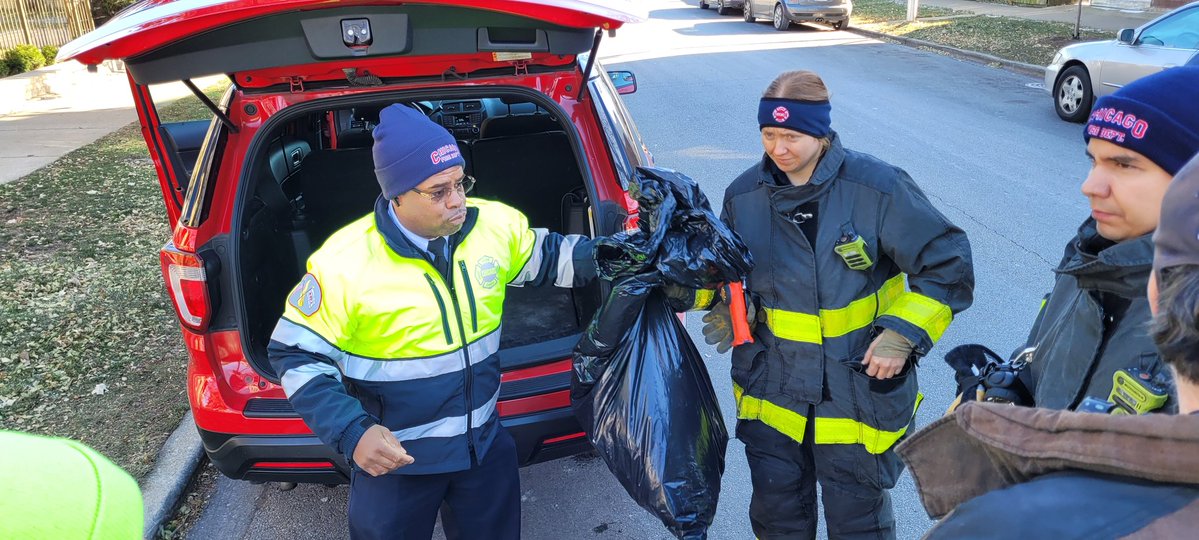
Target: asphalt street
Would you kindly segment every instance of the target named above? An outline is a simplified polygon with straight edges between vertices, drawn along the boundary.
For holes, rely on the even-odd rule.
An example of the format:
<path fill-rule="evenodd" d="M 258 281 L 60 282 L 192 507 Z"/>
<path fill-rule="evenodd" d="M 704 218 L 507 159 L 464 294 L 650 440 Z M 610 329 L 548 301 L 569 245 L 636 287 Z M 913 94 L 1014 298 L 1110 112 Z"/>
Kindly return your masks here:
<path fill-rule="evenodd" d="M 605 68 L 634 71 L 640 88 L 624 99 L 658 165 L 679 170 L 695 178 L 717 206 L 727 183 L 762 155 L 755 119 L 758 96 L 778 72 L 808 68 L 822 75 L 833 93 L 833 125 L 847 147 L 869 153 L 905 169 L 944 213 L 968 232 L 974 254 L 977 283 L 974 306 L 958 317 L 940 343 L 921 364 L 918 375 L 926 398 L 917 418 L 922 427 L 943 414 L 952 397 L 953 382 L 942 353 L 961 343 L 982 343 L 1006 354 L 1025 337 L 1065 243 L 1089 210 L 1078 189 L 1088 169 L 1079 125 L 1060 122 L 1037 79 L 953 58 L 826 29 L 803 26 L 781 34 L 764 22 L 750 26 L 738 16 L 720 17 L 712 10 L 698 10 L 694 1 L 647 0 L 651 21 L 624 28 L 600 47 Z M 600 460 L 569 458 L 522 470 L 524 538 L 670 539 L 655 518 L 632 503 Z M 301 486 L 291 491 L 220 479 L 216 495 L 192 533 L 194 538 L 333 538 L 345 536 L 346 487 Z M 719 508 L 711 539 L 752 539 L 747 514 L 751 489 L 742 445 L 730 440 Z M 900 539 L 918 538 L 931 526 L 907 474 L 893 492 Z M 707 360 L 731 431 L 734 417 L 728 358 L 703 343 L 698 315 L 686 324 Z"/>

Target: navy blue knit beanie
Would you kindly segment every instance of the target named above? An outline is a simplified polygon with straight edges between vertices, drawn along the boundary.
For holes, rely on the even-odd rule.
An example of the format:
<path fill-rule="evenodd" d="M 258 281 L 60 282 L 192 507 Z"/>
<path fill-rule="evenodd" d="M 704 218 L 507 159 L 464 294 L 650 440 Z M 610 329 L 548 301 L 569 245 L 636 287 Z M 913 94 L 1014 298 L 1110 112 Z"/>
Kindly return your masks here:
<path fill-rule="evenodd" d="M 1113 93 L 1097 100 L 1084 132 L 1086 142 L 1096 137 L 1144 155 L 1172 176 L 1176 174 L 1189 159 L 1199 151 L 1199 86 L 1199 67 L 1174 67 L 1136 80 Z"/>
<path fill-rule="evenodd" d="M 400 104 L 393 104 L 380 111 L 380 121 L 373 131 L 373 156 L 376 176 L 385 198 L 392 199 L 412 189 L 430 177 L 454 166 L 464 166 L 465 162 L 455 141 L 448 131 L 414 108 Z"/>

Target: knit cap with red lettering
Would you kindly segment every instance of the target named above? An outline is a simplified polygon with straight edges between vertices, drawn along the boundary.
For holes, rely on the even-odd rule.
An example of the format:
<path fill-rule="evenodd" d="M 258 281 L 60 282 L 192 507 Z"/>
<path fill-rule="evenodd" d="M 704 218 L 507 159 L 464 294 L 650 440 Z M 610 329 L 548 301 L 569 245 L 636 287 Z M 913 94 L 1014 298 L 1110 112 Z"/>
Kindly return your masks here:
<path fill-rule="evenodd" d="M 388 199 L 393 199 L 417 186 L 430 177 L 454 166 L 464 166 L 465 162 L 455 140 L 445 128 L 435 123 L 421 112 L 404 104 L 393 104 L 380 111 L 380 121 L 373 131 L 373 156 L 376 176 L 384 196 Z"/>
<path fill-rule="evenodd" d="M 1091 114 L 1084 132 L 1084 139 L 1088 142 L 1093 138 L 1099 138 L 1144 155 L 1171 175 L 1175 175 L 1189 159 L 1199 151 L 1199 75 L 1199 67 L 1187 67 L 1172 68 L 1141 78 L 1106 96 L 1099 98 Z"/>

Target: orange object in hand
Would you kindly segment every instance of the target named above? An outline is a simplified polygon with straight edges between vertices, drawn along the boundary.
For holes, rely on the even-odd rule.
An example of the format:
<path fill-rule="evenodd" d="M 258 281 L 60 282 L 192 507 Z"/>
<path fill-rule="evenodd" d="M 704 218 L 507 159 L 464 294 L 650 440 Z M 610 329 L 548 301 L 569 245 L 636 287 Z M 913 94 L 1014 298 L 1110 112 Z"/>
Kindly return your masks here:
<path fill-rule="evenodd" d="M 732 347 L 754 342 L 747 317 L 746 299 L 742 282 L 730 282 L 727 286 L 729 307 L 733 333 Z"/>

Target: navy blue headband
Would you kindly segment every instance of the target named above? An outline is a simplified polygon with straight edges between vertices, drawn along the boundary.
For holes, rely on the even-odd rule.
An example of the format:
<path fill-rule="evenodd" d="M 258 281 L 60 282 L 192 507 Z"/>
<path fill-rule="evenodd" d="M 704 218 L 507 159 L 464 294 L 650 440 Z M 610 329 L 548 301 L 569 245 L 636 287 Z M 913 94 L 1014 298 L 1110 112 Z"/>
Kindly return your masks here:
<path fill-rule="evenodd" d="M 827 101 L 810 101 L 781 98 L 762 98 L 759 105 L 758 118 L 760 128 L 771 127 L 779 127 L 794 130 L 819 139 L 828 136 L 831 131 L 831 104 Z"/>

